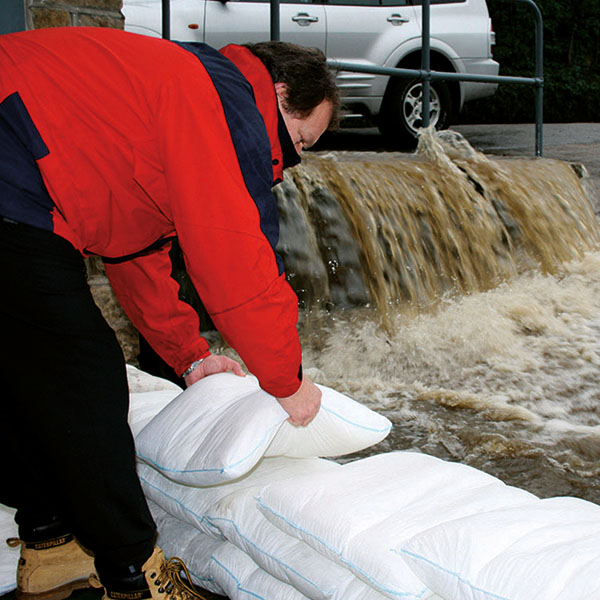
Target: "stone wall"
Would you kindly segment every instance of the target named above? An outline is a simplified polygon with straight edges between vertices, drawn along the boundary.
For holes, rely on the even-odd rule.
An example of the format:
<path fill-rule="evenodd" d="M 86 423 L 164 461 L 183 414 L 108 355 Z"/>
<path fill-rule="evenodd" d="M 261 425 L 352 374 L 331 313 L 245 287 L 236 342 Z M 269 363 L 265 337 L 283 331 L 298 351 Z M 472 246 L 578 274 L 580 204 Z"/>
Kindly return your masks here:
<path fill-rule="evenodd" d="M 100 309 L 106 321 L 115 333 L 124 355 L 126 362 L 135 366 L 139 366 L 138 357 L 140 349 L 139 334 L 121 307 L 112 289 L 105 273 L 102 261 L 99 257 L 91 257 L 86 259 L 88 282 L 93 297 L 96 304 Z"/>
<path fill-rule="evenodd" d="M 96 26 L 123 29 L 124 25 L 124 18 L 121 12 L 122 0 L 25 0 L 27 17 L 27 29 L 33 29 L 51 27 L 76 26 Z"/>

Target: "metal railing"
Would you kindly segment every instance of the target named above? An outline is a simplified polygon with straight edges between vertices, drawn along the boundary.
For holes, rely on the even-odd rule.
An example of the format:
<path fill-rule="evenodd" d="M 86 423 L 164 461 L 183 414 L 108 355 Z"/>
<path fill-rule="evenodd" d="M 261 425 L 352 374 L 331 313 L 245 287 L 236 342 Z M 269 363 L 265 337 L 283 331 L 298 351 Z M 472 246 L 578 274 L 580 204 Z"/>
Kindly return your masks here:
<path fill-rule="evenodd" d="M 511 0 L 525 3 L 531 6 L 534 11 L 536 32 L 535 39 L 535 77 L 496 76 L 430 71 L 430 10 L 431 0 L 422 0 L 422 41 L 421 70 L 367 66 L 354 63 L 330 60 L 327 62 L 331 67 L 340 70 L 393 76 L 418 78 L 423 81 L 422 106 L 422 124 L 424 128 L 429 125 L 430 111 L 430 93 L 431 81 L 442 80 L 467 81 L 489 83 L 507 83 L 531 85 L 535 87 L 535 156 L 542 156 L 543 152 L 543 21 L 541 12 L 533 0 Z M 279 17 L 279 0 L 270 0 L 271 12 L 271 40 L 280 40 Z"/>
<path fill-rule="evenodd" d="M 535 155 L 542 157 L 543 151 L 543 21 L 540 9 L 533 0 L 504 0 L 509 1 L 524 2 L 534 10 L 535 22 L 535 77 L 500 76 L 433 71 L 430 68 L 430 36 L 431 0 L 422 0 L 422 40 L 421 69 L 411 69 L 368 66 L 347 62 L 328 60 L 328 64 L 333 68 L 340 70 L 390 76 L 418 78 L 423 81 L 422 108 L 422 123 L 424 128 L 429 125 L 430 109 L 430 95 L 431 81 L 439 80 L 480 82 L 485 83 L 506 83 L 530 85 L 535 87 Z M 279 0 L 270 0 L 270 39 L 276 41 L 280 40 L 280 19 Z M 162 0 L 162 24 L 163 38 L 170 39 L 170 0 Z"/>

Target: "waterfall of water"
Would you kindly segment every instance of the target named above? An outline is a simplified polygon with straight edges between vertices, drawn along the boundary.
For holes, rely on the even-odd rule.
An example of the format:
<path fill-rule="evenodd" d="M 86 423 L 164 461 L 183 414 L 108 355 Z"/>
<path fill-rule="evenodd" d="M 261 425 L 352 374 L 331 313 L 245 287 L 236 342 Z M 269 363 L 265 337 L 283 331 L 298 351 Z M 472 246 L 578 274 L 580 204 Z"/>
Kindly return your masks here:
<path fill-rule="evenodd" d="M 419 308 L 435 305 L 447 292 L 470 293 L 490 289 L 532 268 L 552 274 L 560 263 L 582 257 L 584 253 L 599 246 L 600 230 L 591 207 L 571 166 L 555 160 L 490 160 L 459 140 L 452 141 L 428 132 L 423 135 L 415 157 L 374 155 L 362 157 L 341 153 L 306 158 L 301 166 L 291 170 L 277 190 L 281 224 L 281 241 L 278 248 L 283 257 L 289 279 L 306 307 L 319 303 L 345 307 L 374 303 L 384 317 L 390 306 L 401 305 Z"/>

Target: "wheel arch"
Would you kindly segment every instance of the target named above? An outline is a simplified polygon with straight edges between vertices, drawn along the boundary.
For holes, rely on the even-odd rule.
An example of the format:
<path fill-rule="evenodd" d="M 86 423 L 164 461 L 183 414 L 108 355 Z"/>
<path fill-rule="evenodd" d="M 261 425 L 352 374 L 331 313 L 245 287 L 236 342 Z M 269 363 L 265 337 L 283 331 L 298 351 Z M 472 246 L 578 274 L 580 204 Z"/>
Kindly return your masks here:
<path fill-rule="evenodd" d="M 431 70 L 443 72 L 457 72 L 454 64 L 446 55 L 433 48 L 430 50 L 430 62 Z M 396 68 L 421 69 L 421 52 L 420 48 L 410 52 L 401 58 L 395 66 Z M 449 89 L 452 103 L 452 119 L 455 118 L 462 104 L 461 97 L 461 89 L 458 81 L 447 81 L 446 83 Z M 394 77 L 390 77 L 384 93 L 384 103 L 390 89 Z"/>

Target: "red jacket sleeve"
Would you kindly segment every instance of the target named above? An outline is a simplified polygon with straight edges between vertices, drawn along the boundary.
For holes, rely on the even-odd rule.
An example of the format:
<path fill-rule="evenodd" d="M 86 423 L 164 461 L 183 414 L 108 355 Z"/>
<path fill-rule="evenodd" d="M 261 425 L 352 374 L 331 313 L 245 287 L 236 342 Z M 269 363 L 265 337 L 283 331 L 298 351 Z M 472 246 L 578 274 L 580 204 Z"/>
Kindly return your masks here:
<path fill-rule="evenodd" d="M 177 70 L 176 79 L 163 87 L 157 125 L 173 220 L 189 273 L 205 307 L 225 340 L 237 351 L 250 371 L 257 376 L 263 389 L 278 397 L 290 396 L 298 389 L 301 352 L 297 329 L 297 298 L 279 270 L 274 251 L 262 230 L 259 210 L 245 183 L 219 96 L 206 72 L 194 64 L 194 78 L 183 69 Z M 272 173 L 271 168 L 259 194 L 271 196 Z M 247 135 L 247 158 L 252 159 L 252 135 Z M 189 60 L 198 62 L 191 54 Z"/>
<path fill-rule="evenodd" d="M 168 253 L 170 244 L 166 244 L 158 251 L 116 264 L 105 263 L 105 269 L 114 292 L 121 305 L 135 326 L 162 358 L 180 374 L 194 361 L 209 354 L 209 344 L 199 335 L 199 319 L 193 308 L 178 298 L 179 285 L 170 275 L 172 267 Z"/>

